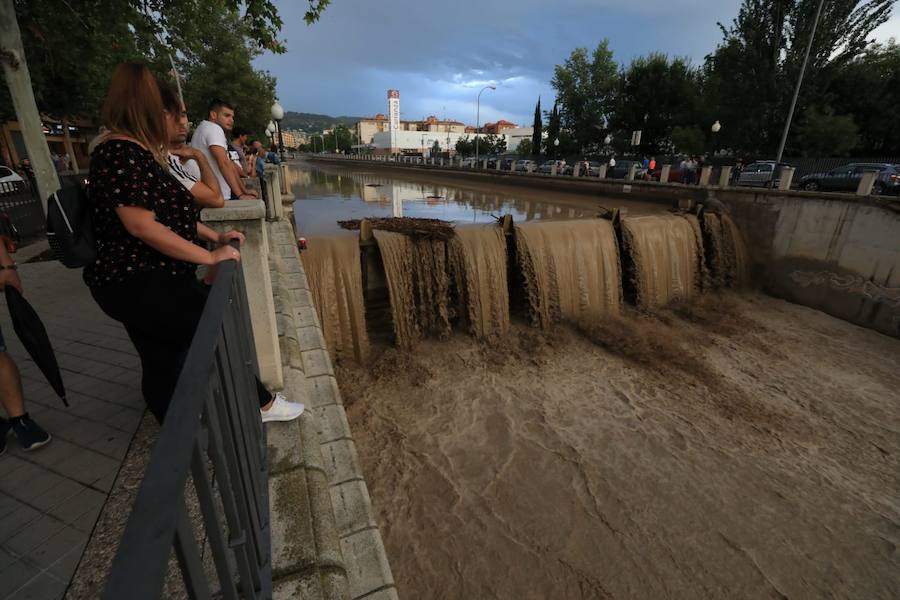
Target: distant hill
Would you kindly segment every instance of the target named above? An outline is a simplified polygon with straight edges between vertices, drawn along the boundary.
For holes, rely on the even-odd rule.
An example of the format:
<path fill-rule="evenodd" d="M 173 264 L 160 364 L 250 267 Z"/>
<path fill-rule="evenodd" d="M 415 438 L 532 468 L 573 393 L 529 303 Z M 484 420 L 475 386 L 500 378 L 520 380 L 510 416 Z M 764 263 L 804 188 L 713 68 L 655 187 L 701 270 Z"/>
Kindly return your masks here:
<path fill-rule="evenodd" d="M 286 129 L 301 129 L 308 133 L 320 133 L 325 129 L 330 129 L 337 124 L 350 125 L 354 125 L 361 118 L 350 116 L 342 116 L 334 117 L 327 115 L 299 112 L 287 111 L 281 125 Z"/>

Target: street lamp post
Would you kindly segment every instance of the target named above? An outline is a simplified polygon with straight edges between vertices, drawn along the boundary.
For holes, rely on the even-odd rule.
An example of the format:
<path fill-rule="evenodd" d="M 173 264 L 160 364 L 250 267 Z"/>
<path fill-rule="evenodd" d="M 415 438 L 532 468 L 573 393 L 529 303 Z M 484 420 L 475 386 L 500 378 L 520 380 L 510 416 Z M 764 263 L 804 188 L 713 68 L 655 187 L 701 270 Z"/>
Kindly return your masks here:
<path fill-rule="evenodd" d="M 554 147 L 554 154 L 553 158 L 556 159 L 557 157 L 558 152 L 558 148 L 560 144 L 559 138 L 555 138 L 553 143 Z"/>
<path fill-rule="evenodd" d="M 717 120 L 711 125 L 712 139 L 712 150 L 711 155 L 715 155 L 716 150 L 716 146 L 717 136 L 722 127 L 719 121 Z"/>
<path fill-rule="evenodd" d="M 275 140 L 274 136 L 276 129 L 274 122 L 271 119 L 266 128 L 266 131 L 269 137 L 270 144 L 273 145 L 275 144 Z"/>
<path fill-rule="evenodd" d="M 478 94 L 477 99 L 476 124 L 476 165 L 478 160 L 479 154 L 480 113 L 480 97 L 482 92 L 488 89 L 496 90 L 496 86 L 490 85 L 481 89 Z"/>
<path fill-rule="evenodd" d="M 278 135 L 278 141 L 280 158 L 281 162 L 285 162 L 285 157 L 283 139 L 280 123 L 284 116 L 284 109 L 276 99 L 271 108 L 271 115 L 275 122 L 276 128 Z"/>

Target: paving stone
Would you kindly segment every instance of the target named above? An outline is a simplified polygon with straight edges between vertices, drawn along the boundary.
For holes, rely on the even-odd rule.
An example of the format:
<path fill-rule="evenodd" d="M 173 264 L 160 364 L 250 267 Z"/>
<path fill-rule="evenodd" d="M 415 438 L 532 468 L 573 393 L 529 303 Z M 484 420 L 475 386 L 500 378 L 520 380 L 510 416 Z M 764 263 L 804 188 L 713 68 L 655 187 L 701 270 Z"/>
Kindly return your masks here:
<path fill-rule="evenodd" d="M 286 577 L 273 582 L 273 600 L 326 600 L 323 595 L 320 577 L 318 571 L 314 571 L 305 574 Z"/>
<path fill-rule="evenodd" d="M 2 586 L 0 586 L 0 598 L 18 600 L 23 597 L 19 594 L 19 590 L 26 584 L 40 574 L 41 570 L 36 566 L 20 559 L 4 569 L 0 569 L 0 582 L 2 582 Z"/>
<path fill-rule="evenodd" d="M 314 416 L 319 429 L 319 439 L 321 443 L 326 443 L 338 439 L 351 437 L 349 425 L 343 407 L 339 405 L 326 405 L 328 406 L 316 407 L 309 409 Z"/>
<path fill-rule="evenodd" d="M 372 513 L 371 501 L 364 481 L 358 480 L 352 480 L 330 488 L 331 499 L 334 510 L 335 525 L 340 536 L 345 536 L 355 531 L 376 526 Z"/>
<path fill-rule="evenodd" d="M 52 508 L 66 504 L 72 497 L 84 490 L 88 489 L 82 484 L 70 479 L 63 478 L 60 482 L 45 492 L 29 500 L 29 504 L 42 511 L 46 511 L 53 514 Z"/>
<path fill-rule="evenodd" d="M 310 512 L 305 473 L 304 469 L 296 469 L 269 477 L 269 494 L 272 510 L 278 517 L 271 519 L 272 568 L 275 575 L 297 571 L 314 566 L 316 559 L 315 539 Z"/>
<path fill-rule="evenodd" d="M 335 378 L 330 375 L 321 375 L 319 376 L 306 378 L 308 386 L 308 396 L 306 400 L 307 405 L 311 407 L 318 407 L 342 403 L 338 386 Z"/>
<path fill-rule="evenodd" d="M 16 600 L 45 600 L 59 598 L 64 593 L 68 583 L 62 581 L 45 572 L 40 574 L 14 593 Z"/>
<path fill-rule="evenodd" d="M 39 511 L 27 505 L 20 504 L 18 508 L 5 516 L 0 521 L 0 543 L 3 543 L 24 527 L 42 515 Z"/>
<path fill-rule="evenodd" d="M 398 590 L 394 587 L 388 587 L 366 595 L 364 596 L 364 600 L 399 600 Z"/>
<path fill-rule="evenodd" d="M 71 524 L 84 514 L 99 507 L 101 508 L 107 499 L 107 495 L 77 483 L 73 482 L 78 488 L 75 493 L 69 496 L 65 502 L 57 504 L 49 509 L 47 513 L 66 523 Z"/>
<path fill-rule="evenodd" d="M 332 367 L 329 356 L 325 350 L 317 349 L 302 352 L 304 368 L 304 373 L 309 377 L 313 377 L 319 375 L 333 375 Z"/>
<path fill-rule="evenodd" d="M 322 444 L 321 449 L 326 472 L 329 476 L 329 481 L 331 485 L 355 479 L 362 479 L 362 474 L 359 465 L 359 460 L 353 440 L 347 439 L 341 439 Z"/>
<path fill-rule="evenodd" d="M 92 451 L 84 449 L 75 454 L 57 466 L 57 471 L 80 482 L 87 484 L 93 484 L 104 478 L 108 479 L 111 474 L 113 478 L 121 462 Z M 109 486 L 102 488 L 108 491 Z"/>
<path fill-rule="evenodd" d="M 20 529 L 3 543 L 5 548 L 21 556 L 28 557 L 33 549 L 47 540 L 65 527 L 65 524 L 54 518 L 45 515 L 41 515 Z"/>
<path fill-rule="evenodd" d="M 69 581 L 72 577 L 84 551 L 88 537 L 85 533 L 83 537 L 83 542 L 77 544 L 48 568 L 49 573 L 58 578 L 65 581 Z"/>
<path fill-rule="evenodd" d="M 326 345 L 320 328 L 315 326 L 297 327 L 297 334 L 301 350 L 304 351 L 316 349 L 326 349 Z"/>
<path fill-rule="evenodd" d="M 16 562 L 18 559 L 16 556 L 1 548 L 0 549 L 0 573 L 10 565 Z"/>
<path fill-rule="evenodd" d="M 283 472 L 303 465 L 302 447 L 300 441 L 300 431 L 297 421 L 289 422 L 273 422 L 266 424 L 266 432 L 268 451 L 269 471 L 271 475 Z"/>
<path fill-rule="evenodd" d="M 295 314 L 295 322 L 297 327 L 312 326 L 320 326 L 319 321 L 315 310 L 310 307 L 298 309 Z"/>
<path fill-rule="evenodd" d="M 80 545 L 83 545 L 87 540 L 87 534 L 79 531 L 71 527 L 64 527 L 55 534 L 30 550 L 27 556 L 28 560 L 34 563 L 44 569 L 48 568 L 54 563 L 66 554 Z"/>
<path fill-rule="evenodd" d="M 347 571 L 351 597 L 356 598 L 394 583 L 393 579 L 379 531 L 375 529 L 367 529 L 341 539 L 341 545 L 347 564 Z"/>

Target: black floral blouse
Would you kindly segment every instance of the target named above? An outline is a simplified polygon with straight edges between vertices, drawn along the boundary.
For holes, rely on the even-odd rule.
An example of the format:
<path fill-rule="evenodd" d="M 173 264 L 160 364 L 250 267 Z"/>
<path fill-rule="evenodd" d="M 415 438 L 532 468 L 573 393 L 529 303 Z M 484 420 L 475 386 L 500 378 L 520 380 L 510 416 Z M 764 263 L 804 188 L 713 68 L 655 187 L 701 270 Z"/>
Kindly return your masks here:
<path fill-rule="evenodd" d="M 154 159 L 151 153 L 135 143 L 123 140 L 110 140 L 97 146 L 91 156 L 88 192 L 92 205 L 92 216 L 98 260 L 84 269 L 84 280 L 90 288 L 97 288 L 125 281 L 134 274 L 148 272 L 162 272 L 177 276 L 189 276 L 195 273 L 197 265 L 171 258 L 159 252 L 128 232 L 115 211 L 116 207 L 131 206 L 143 207 L 155 213 L 156 220 L 187 240 L 197 244 L 197 223 L 200 215 L 191 194 Z"/>

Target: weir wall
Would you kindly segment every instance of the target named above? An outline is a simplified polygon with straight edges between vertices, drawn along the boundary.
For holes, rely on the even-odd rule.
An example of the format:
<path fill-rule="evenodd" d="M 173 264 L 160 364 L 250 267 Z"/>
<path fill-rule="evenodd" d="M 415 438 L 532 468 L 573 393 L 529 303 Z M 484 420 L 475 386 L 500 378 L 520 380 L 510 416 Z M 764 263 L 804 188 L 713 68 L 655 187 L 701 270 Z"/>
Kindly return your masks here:
<path fill-rule="evenodd" d="M 330 164 L 393 171 L 400 175 L 418 174 L 504 185 L 519 185 L 531 188 L 582 194 L 599 199 L 618 198 L 676 206 L 679 201 L 690 200 L 715 207 L 726 206 L 746 239 L 754 282 L 773 295 L 826 312 L 834 316 L 900 338 L 900 200 L 894 198 L 818 192 L 787 191 L 737 187 L 689 186 L 681 184 L 572 177 L 371 161 L 316 157 L 310 160 Z"/>

